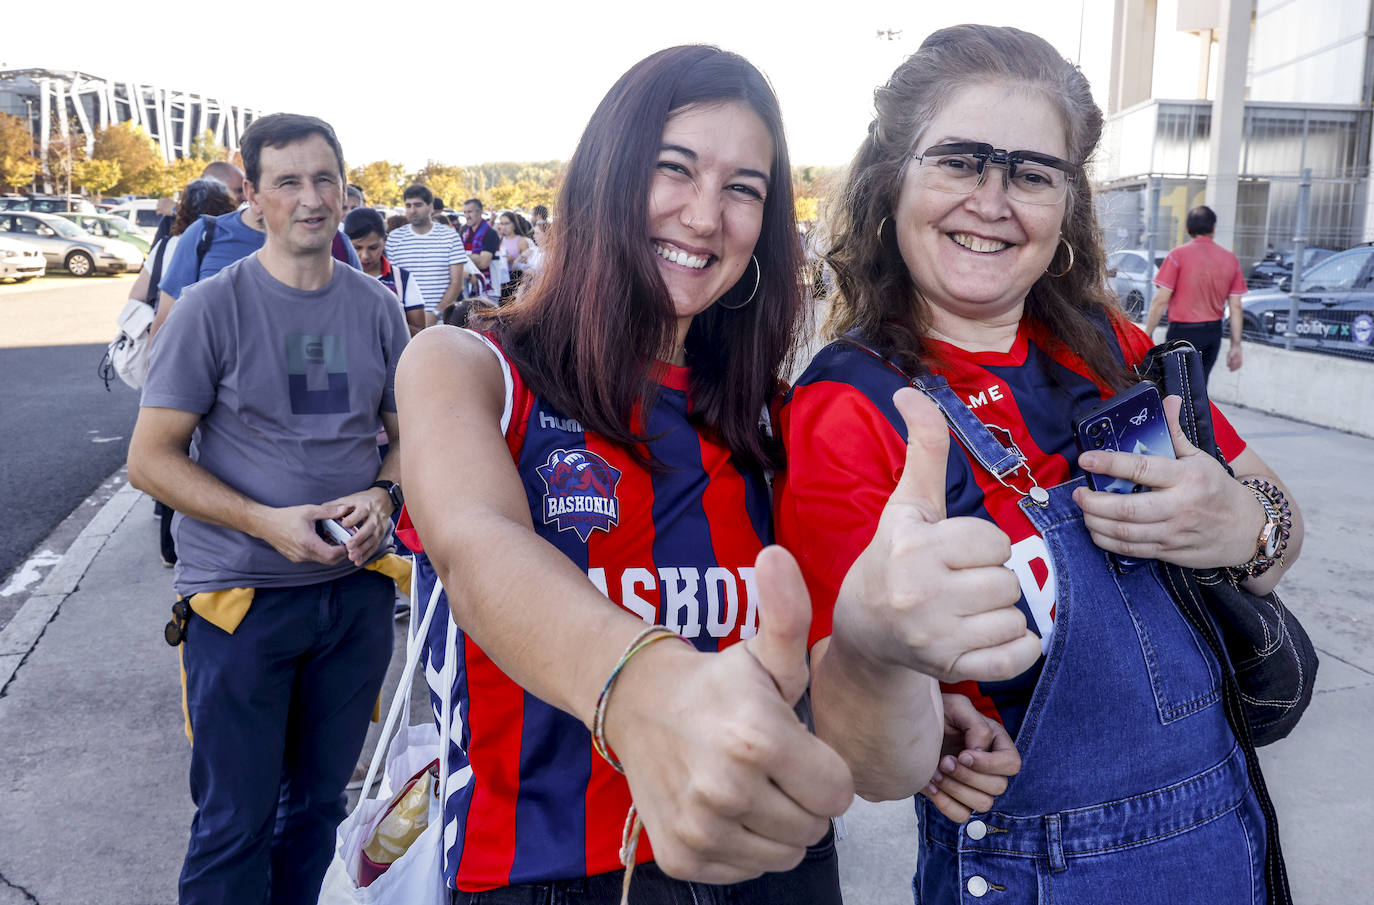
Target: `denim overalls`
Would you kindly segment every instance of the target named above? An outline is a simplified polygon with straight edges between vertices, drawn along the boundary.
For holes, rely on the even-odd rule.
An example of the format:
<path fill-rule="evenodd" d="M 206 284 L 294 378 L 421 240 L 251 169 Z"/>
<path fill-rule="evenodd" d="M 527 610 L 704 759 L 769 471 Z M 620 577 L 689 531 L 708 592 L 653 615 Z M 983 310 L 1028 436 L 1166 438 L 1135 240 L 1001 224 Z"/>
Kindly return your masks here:
<path fill-rule="evenodd" d="M 916 903 L 1019 905 L 1112 905 L 1116 903 L 1262 905 L 1268 900 L 1264 880 L 1265 831 L 1262 813 L 1250 788 L 1244 757 L 1223 712 L 1220 668 L 1163 587 L 1153 564 L 1119 575 L 1091 539 L 1071 495 L 1083 477 L 1049 489 L 1043 505 L 1024 495 L 1019 505 L 1043 537 L 1057 576 L 1055 628 L 1032 699 L 1016 740 L 1023 766 L 991 810 L 956 826 L 919 795 L 916 800 L 922 843 L 913 889 Z M 1006 449 L 950 390 L 943 377 L 927 376 L 911 381 L 940 407 L 960 441 L 986 470 L 1019 486 L 1028 482 L 1018 452 Z"/>

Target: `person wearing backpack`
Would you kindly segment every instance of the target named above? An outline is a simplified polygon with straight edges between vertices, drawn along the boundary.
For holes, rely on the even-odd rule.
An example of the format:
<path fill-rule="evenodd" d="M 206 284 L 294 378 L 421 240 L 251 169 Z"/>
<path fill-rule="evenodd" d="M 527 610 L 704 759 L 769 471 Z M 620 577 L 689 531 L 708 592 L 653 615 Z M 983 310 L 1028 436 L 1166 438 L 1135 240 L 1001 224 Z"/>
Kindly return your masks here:
<path fill-rule="evenodd" d="M 108 388 L 110 376 L 117 376 L 133 389 L 141 390 L 147 375 L 148 347 L 158 301 L 158 289 L 164 267 L 184 231 L 201 216 L 213 217 L 235 211 L 237 204 L 222 182 L 212 177 L 202 177 L 188 183 L 183 191 L 167 235 L 152 248 L 129 295 L 129 302 L 119 318 L 120 332 L 108 348 L 101 372 Z M 160 551 L 163 565 L 170 568 L 175 564 L 177 556 L 170 526 L 174 511 L 160 501 L 155 501 L 155 513 L 160 519 Z"/>

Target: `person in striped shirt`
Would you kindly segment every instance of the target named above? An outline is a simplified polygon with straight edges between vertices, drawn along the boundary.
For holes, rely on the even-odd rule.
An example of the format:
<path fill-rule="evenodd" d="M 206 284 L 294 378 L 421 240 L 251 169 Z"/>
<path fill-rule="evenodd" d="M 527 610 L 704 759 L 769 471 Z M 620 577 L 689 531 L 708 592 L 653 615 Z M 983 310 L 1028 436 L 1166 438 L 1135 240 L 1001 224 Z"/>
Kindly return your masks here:
<path fill-rule="evenodd" d="M 403 197 L 408 223 L 391 232 L 386 239 L 385 252 L 389 260 L 415 275 L 426 302 L 426 324 L 436 323 L 459 296 L 468 255 L 456 231 L 434 223 L 432 210 L 433 194 L 425 185 L 415 184 L 406 189 Z"/>

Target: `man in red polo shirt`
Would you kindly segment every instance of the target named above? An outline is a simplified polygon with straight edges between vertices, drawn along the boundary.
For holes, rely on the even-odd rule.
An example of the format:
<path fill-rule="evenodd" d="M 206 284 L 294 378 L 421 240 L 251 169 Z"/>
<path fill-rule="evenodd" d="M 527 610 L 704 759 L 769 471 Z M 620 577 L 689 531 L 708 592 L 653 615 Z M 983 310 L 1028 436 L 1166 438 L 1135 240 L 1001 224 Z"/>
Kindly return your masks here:
<path fill-rule="evenodd" d="M 1148 312 L 1145 329 L 1151 336 L 1166 309 L 1170 312 L 1166 340 L 1187 339 L 1201 352 L 1206 376 L 1210 372 L 1219 354 L 1221 342 L 1221 319 L 1229 308 L 1230 347 L 1227 363 L 1229 370 L 1238 370 L 1242 364 L 1241 338 L 1242 328 L 1241 299 L 1247 288 L 1238 260 L 1231 252 L 1215 244 L 1212 238 L 1217 216 L 1209 207 L 1199 206 L 1188 213 L 1186 224 L 1191 241 L 1171 251 L 1153 280 L 1157 289 Z"/>

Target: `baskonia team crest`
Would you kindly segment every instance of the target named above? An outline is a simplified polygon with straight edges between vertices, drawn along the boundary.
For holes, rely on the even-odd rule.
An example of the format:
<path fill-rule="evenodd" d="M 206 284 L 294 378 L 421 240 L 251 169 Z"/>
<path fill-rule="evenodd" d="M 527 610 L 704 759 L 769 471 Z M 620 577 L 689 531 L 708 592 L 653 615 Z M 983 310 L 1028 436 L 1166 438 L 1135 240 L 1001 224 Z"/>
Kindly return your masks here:
<path fill-rule="evenodd" d="M 609 530 L 618 523 L 619 507 L 616 489 L 621 473 L 596 454 L 584 449 L 566 450 L 558 449 L 553 452 L 545 464 L 536 468 L 546 487 L 543 503 L 545 524 L 555 523 L 559 531 L 573 529 L 584 543 L 594 529 Z"/>

